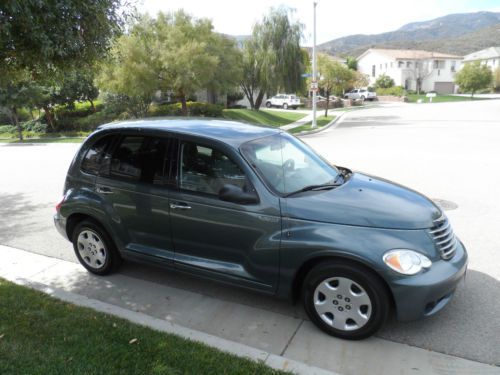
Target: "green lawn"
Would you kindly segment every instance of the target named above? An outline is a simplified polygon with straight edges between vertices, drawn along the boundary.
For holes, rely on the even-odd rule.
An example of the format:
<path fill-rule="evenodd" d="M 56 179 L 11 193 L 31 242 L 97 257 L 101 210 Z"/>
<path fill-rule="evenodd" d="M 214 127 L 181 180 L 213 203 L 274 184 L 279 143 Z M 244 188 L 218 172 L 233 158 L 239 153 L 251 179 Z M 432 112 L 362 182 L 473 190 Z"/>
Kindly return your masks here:
<path fill-rule="evenodd" d="M 436 97 L 432 98 L 432 102 L 434 103 L 445 102 L 457 102 L 461 101 L 480 100 L 487 100 L 484 98 L 475 98 L 465 97 L 450 95 L 437 95 Z M 424 103 L 429 103 L 429 98 L 427 98 L 425 94 L 418 95 L 416 94 L 408 94 L 407 96 L 409 100 L 410 103 L 416 103 L 418 99 L 422 99 L 423 104 Z"/>
<path fill-rule="evenodd" d="M 21 142 L 16 138 L 4 139 L 0 139 L 0 143 L 80 143 L 86 138 L 82 137 L 61 137 L 57 138 L 26 138 Z"/>
<path fill-rule="evenodd" d="M 329 116 L 325 117 L 323 116 L 319 116 L 321 117 L 317 117 L 317 129 L 321 128 L 325 126 L 330 123 L 330 122 L 336 118 L 336 116 Z M 303 131 L 305 131 L 314 130 L 310 127 L 312 126 L 312 122 L 310 122 L 303 125 L 289 130 L 290 133 L 294 134 L 299 133 Z"/>
<path fill-rule="evenodd" d="M 298 120 L 306 116 L 305 114 L 292 111 L 275 111 L 261 110 L 257 111 L 246 109 L 228 109 L 223 111 L 223 118 L 257 124 L 273 126 L 277 127 L 289 124 Z"/>
<path fill-rule="evenodd" d="M 79 143 L 83 141 L 91 132 L 75 131 L 72 132 L 48 133 L 23 132 L 23 136 L 24 138 L 23 143 Z M 0 133 L 0 143 L 19 143 L 17 133 Z"/>
<path fill-rule="evenodd" d="M 259 363 L 237 357 L 211 348 L 205 345 L 143 327 L 87 308 L 78 307 L 52 298 L 42 293 L 0 279 L 0 374 L 30 374 L 34 375 L 63 374 L 208 374 L 284 374 Z"/>

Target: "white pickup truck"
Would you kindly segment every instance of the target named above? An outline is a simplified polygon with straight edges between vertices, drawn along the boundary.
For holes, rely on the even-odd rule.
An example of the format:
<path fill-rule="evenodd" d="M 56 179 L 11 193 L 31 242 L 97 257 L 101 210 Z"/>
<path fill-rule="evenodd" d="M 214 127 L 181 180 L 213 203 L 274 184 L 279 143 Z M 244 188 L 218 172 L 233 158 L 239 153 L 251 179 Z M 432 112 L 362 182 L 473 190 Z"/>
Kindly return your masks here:
<path fill-rule="evenodd" d="M 367 100 L 373 100 L 377 98 L 376 92 L 369 91 L 369 90 L 365 88 L 363 89 L 359 88 L 361 89 L 354 89 L 344 94 L 344 98 L 347 99 L 351 99 L 358 100 L 356 99 Z"/>
<path fill-rule="evenodd" d="M 300 100 L 296 95 L 288 94 L 279 94 L 275 96 L 274 96 L 267 100 L 265 104 L 267 108 L 276 107 L 280 107 L 284 109 L 293 108 L 293 109 L 297 109 L 300 105 Z"/>

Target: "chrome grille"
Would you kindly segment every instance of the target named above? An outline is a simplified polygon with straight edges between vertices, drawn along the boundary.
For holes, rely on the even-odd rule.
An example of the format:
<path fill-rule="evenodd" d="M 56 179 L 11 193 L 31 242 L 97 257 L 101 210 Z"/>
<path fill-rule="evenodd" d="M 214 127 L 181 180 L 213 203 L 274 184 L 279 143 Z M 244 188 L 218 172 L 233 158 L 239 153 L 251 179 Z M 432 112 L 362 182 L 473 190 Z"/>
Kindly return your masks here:
<path fill-rule="evenodd" d="M 457 244 L 457 240 L 454 234 L 451 226 L 446 216 L 444 215 L 438 219 L 434 220 L 434 224 L 430 231 L 431 236 L 434 240 L 436 247 L 439 251 L 442 259 L 447 260 L 451 259 L 454 255 L 456 250 Z"/>

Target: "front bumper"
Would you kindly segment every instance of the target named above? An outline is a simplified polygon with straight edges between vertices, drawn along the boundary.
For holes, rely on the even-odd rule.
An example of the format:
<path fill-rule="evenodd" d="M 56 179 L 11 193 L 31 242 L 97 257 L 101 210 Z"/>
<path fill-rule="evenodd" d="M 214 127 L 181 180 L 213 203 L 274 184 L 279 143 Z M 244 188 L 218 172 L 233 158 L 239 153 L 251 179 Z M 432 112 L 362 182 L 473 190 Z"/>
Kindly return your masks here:
<path fill-rule="evenodd" d="M 66 230 L 66 218 L 65 218 L 58 213 L 56 213 L 53 218 L 55 226 L 58 231 L 65 239 L 69 240 Z"/>
<path fill-rule="evenodd" d="M 459 242 L 454 257 L 449 260 L 440 260 L 434 263 L 430 269 L 417 275 L 395 279 L 390 282 L 390 287 L 392 291 L 396 307 L 396 313 L 398 321 L 410 321 L 419 319 L 436 313 L 446 306 L 453 296 L 455 290 L 460 282 L 465 276 L 468 260 L 466 249 L 461 242 Z"/>

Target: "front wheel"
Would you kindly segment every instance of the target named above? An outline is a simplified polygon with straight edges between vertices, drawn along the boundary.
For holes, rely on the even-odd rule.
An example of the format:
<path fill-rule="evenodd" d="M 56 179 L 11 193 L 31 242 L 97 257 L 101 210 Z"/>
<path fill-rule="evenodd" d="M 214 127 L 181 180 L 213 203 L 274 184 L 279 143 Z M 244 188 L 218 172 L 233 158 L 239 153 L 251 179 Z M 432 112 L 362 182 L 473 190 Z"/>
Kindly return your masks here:
<path fill-rule="evenodd" d="M 272 106 L 270 102 L 266 102 L 266 106 L 267 108 L 271 108 L 271 106 Z"/>
<path fill-rule="evenodd" d="M 95 274 L 102 275 L 108 274 L 115 270 L 121 263 L 121 258 L 112 241 L 105 231 L 97 224 L 92 221 L 85 220 L 76 225 L 74 230 L 72 240 L 75 253 L 81 264 L 89 271 Z"/>
<path fill-rule="evenodd" d="M 288 109 L 288 104 L 286 103 L 285 102 L 282 106 L 283 109 Z"/>
<path fill-rule="evenodd" d="M 384 324 L 389 314 L 390 304 L 388 294 L 384 285 L 377 276 L 362 267 L 342 262 L 329 262 L 319 264 L 311 270 L 304 281 L 303 290 L 303 301 L 305 309 L 312 322 L 328 334 L 344 339 L 357 340 L 366 338 L 377 332 Z"/>

